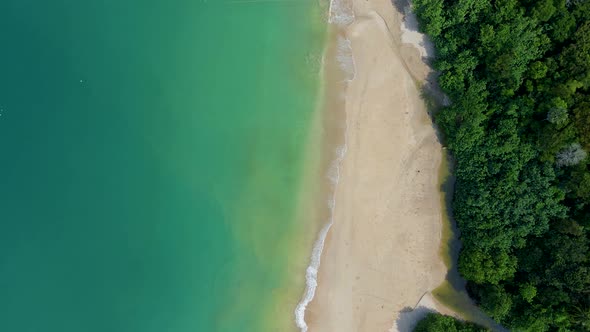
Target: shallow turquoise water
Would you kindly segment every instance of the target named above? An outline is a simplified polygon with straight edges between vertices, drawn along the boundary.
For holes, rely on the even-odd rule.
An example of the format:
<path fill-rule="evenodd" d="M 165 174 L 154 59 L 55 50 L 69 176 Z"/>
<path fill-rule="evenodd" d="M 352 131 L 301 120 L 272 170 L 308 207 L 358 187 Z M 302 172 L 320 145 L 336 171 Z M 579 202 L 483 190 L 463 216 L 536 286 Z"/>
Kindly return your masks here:
<path fill-rule="evenodd" d="M 271 319 L 259 308 L 273 306 L 271 293 L 290 288 L 285 282 L 289 261 L 282 240 L 301 235 L 293 217 L 309 125 L 318 87 L 315 60 L 321 52 L 323 33 L 316 2 L 266 2 L 118 0 L 87 1 L 5 0 L 0 3 L 0 257 L 0 331 L 37 332 L 261 331 L 261 322 Z M 294 307 L 283 308 L 289 322 Z M 269 324 L 282 332 L 286 326 Z"/>

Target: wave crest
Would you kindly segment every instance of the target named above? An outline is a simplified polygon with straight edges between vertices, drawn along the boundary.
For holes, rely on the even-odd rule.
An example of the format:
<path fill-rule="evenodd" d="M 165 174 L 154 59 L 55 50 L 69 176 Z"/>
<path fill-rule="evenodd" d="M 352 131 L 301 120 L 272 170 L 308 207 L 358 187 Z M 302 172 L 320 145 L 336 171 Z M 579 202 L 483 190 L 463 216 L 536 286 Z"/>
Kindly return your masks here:
<path fill-rule="evenodd" d="M 333 186 L 332 194 L 327 203 L 330 211 L 329 215 L 329 219 L 318 235 L 318 237 L 313 247 L 309 265 L 306 270 L 306 288 L 303 297 L 295 309 L 295 322 L 302 332 L 308 332 L 308 327 L 305 321 L 305 312 L 308 305 L 314 297 L 318 284 L 317 280 L 321 257 L 326 237 L 334 221 L 334 214 L 336 203 L 336 187 L 339 181 L 341 165 L 347 150 L 348 123 L 345 119 L 344 144 L 334 151 L 335 157 L 327 172 L 327 176 Z M 336 59 L 348 82 L 354 78 L 356 71 L 354 59 L 350 40 L 339 34 L 337 41 L 337 50 Z M 344 27 L 354 22 L 355 18 L 351 3 L 346 0 L 331 0 L 330 3 L 328 23 Z"/>
<path fill-rule="evenodd" d="M 336 202 L 334 193 L 327 203 L 330 210 L 330 219 L 318 234 L 318 238 L 314 244 L 310 263 L 306 270 L 306 289 L 303 297 L 295 309 L 295 322 L 302 332 L 308 332 L 308 327 L 305 321 L 305 312 L 308 305 L 314 297 L 318 285 L 317 278 L 321 259 L 321 255 L 323 250 L 326 237 L 333 223 L 335 206 Z M 340 167 L 346 153 L 347 147 L 346 143 L 341 147 L 335 150 L 336 157 L 331 166 L 328 172 L 328 176 L 335 188 L 340 178 Z"/>

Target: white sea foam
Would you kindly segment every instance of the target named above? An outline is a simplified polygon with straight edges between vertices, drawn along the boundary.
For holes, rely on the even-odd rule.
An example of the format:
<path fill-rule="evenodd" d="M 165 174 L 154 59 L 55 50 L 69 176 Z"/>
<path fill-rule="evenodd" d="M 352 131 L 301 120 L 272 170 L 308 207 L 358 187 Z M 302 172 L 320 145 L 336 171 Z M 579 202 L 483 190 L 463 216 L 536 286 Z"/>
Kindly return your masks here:
<path fill-rule="evenodd" d="M 354 77 L 356 72 L 354 58 L 352 53 L 351 42 L 350 40 L 342 36 L 338 36 L 337 43 L 337 47 L 338 51 L 336 57 L 342 71 L 345 73 L 347 81 L 351 81 Z"/>
<path fill-rule="evenodd" d="M 340 26 L 345 26 L 351 24 L 354 20 L 354 12 L 352 8 L 352 2 L 345 0 L 331 0 L 329 9 L 328 22 Z"/>
<path fill-rule="evenodd" d="M 339 183 L 341 165 L 347 150 L 347 139 L 348 129 L 346 124 L 344 135 L 344 145 L 334 150 L 335 156 L 327 172 L 327 176 L 333 186 L 332 190 L 332 194 L 327 203 L 330 211 L 329 215 L 329 219 L 326 224 L 321 230 L 313 247 L 309 265 L 306 270 L 306 288 L 303 297 L 295 309 L 295 322 L 302 332 L 307 332 L 308 328 L 305 318 L 305 312 L 308 305 L 314 297 L 318 284 L 317 277 L 322 253 L 326 237 L 334 221 L 334 214 L 336 203 L 335 193 L 337 184 Z M 343 37 L 339 36 L 337 42 L 338 51 L 336 57 L 341 69 L 346 76 L 346 81 L 350 81 L 354 78 L 356 70 L 350 41 Z M 345 5 L 344 0 L 332 0 L 330 6 L 330 23 L 338 25 L 346 25 L 352 23 L 354 19 L 352 8 Z"/>
<path fill-rule="evenodd" d="M 319 233 L 313 248 L 310 263 L 306 270 L 306 289 L 303 297 L 297 306 L 295 312 L 295 322 L 302 332 L 308 332 L 308 327 L 305 321 L 305 312 L 308 305 L 314 297 L 317 286 L 317 278 L 320 265 L 321 256 L 327 234 L 333 224 L 334 212 L 336 204 L 335 195 L 335 189 L 340 177 L 340 167 L 346 153 L 347 147 L 346 143 L 341 147 L 335 150 L 336 157 L 331 166 L 328 172 L 328 177 L 332 183 L 334 188 L 332 196 L 327 203 L 330 210 L 329 220 Z"/>
<path fill-rule="evenodd" d="M 333 185 L 336 185 L 338 182 L 340 174 L 339 173 L 341 160 L 343 159 L 346 152 L 346 147 L 345 145 L 341 147 L 340 147 L 335 150 L 335 158 L 332 162 L 329 169 L 328 168 L 327 176 Z M 329 200 L 333 202 L 333 197 Z M 331 204 L 330 207 L 332 208 Z"/>

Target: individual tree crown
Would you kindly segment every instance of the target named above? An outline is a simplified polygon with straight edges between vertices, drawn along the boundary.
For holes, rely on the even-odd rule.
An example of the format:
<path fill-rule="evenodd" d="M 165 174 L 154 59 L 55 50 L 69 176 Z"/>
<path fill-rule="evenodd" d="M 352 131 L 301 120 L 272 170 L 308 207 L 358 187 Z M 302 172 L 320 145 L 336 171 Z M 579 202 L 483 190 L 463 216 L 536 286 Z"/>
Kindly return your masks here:
<path fill-rule="evenodd" d="M 559 167 L 576 165 L 587 157 L 587 153 L 583 149 L 579 143 L 573 143 L 565 148 L 557 154 L 556 161 L 557 166 Z"/>

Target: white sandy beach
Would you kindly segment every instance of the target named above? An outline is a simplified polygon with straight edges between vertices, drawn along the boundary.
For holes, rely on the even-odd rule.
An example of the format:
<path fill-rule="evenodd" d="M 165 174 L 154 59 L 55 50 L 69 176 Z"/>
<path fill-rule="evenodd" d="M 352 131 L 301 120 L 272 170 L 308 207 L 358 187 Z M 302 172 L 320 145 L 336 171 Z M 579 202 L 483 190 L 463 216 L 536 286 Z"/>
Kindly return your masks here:
<path fill-rule="evenodd" d="M 441 232 L 441 210 L 438 177 L 442 151 L 420 95 L 419 85 L 425 78 L 429 68 L 421 61 L 420 49 L 402 42 L 400 25 L 402 16 L 388 0 L 352 0 L 356 19 L 347 29 L 355 61 L 356 76 L 348 86 L 345 103 L 347 118 L 347 152 L 341 164 L 340 181 L 336 188 L 335 198 L 334 223 L 327 237 L 320 265 L 317 291 L 305 314 L 306 321 L 311 332 L 381 331 L 408 331 L 413 324 L 406 322 L 396 323 L 402 311 L 416 306 L 422 298 L 431 308 L 437 305 L 427 296 L 426 301 L 422 297 L 444 281 L 446 269 L 439 255 Z"/>

